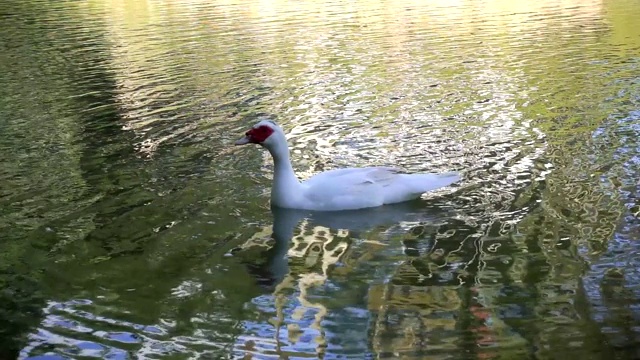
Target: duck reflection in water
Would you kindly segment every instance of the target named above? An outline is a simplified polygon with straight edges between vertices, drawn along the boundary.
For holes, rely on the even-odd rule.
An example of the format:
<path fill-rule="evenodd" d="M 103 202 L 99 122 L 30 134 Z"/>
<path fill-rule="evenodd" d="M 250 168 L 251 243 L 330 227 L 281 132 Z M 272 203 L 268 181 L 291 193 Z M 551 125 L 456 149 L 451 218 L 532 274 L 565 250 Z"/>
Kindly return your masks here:
<path fill-rule="evenodd" d="M 255 235 L 239 248 L 233 249 L 232 253 L 239 255 L 259 284 L 267 289 L 271 289 L 282 281 L 290 271 L 290 262 L 303 262 L 303 268 L 310 270 L 318 265 L 325 276 L 329 266 L 338 262 L 350 250 L 350 246 L 353 241 L 368 243 L 372 249 L 389 245 L 380 241 L 405 232 L 418 223 L 436 223 L 446 218 L 444 209 L 425 207 L 423 200 L 403 203 L 359 210 L 333 211 L 312 211 L 272 207 L 273 223 L 271 234 L 267 229 Z M 258 258 L 239 254 L 257 246 L 260 247 Z M 404 252 L 410 255 L 415 249 L 405 247 Z M 375 235 L 367 232 L 375 230 Z M 304 270 L 296 266 L 296 270 Z"/>
<path fill-rule="evenodd" d="M 443 208 L 425 206 L 425 201 L 416 201 L 368 209 L 331 212 L 321 212 L 276 208 L 271 209 L 273 216 L 273 227 L 260 231 L 234 252 L 241 258 L 264 292 L 252 300 L 253 305 L 268 313 L 276 312 L 268 323 L 262 322 L 247 324 L 248 332 L 241 340 L 254 344 L 257 339 L 261 344 L 271 343 L 277 352 L 286 347 L 308 346 L 311 339 L 317 354 L 324 352 L 329 338 L 335 338 L 328 333 L 339 330 L 330 328 L 337 326 L 341 328 L 340 332 L 358 328 L 353 334 L 359 334 L 353 341 L 366 344 L 366 324 L 360 324 L 364 318 L 350 314 L 340 315 L 340 326 L 334 319 L 325 324 L 323 320 L 336 317 L 329 314 L 354 311 L 360 314 L 366 309 L 371 283 L 384 283 L 397 272 L 398 263 L 418 255 L 418 243 L 413 243 L 411 231 L 420 229 L 432 235 L 420 236 L 420 252 L 429 251 L 437 229 L 451 221 L 451 214 Z M 236 350 L 254 352 L 245 345 L 240 345 Z M 328 304 L 334 304 L 329 311 Z"/>

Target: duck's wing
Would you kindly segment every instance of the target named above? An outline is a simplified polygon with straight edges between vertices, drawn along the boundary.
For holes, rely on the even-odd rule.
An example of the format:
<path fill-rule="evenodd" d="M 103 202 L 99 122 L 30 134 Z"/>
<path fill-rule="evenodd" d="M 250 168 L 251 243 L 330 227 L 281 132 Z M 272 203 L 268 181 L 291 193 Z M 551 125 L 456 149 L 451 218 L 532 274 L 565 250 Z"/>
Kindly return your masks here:
<path fill-rule="evenodd" d="M 351 168 L 330 171 L 319 174 L 304 182 L 305 191 L 304 196 L 314 209 L 329 209 L 334 210 L 353 209 L 379 206 L 385 203 L 385 190 L 392 187 L 400 175 L 397 169 L 389 168 Z"/>
<path fill-rule="evenodd" d="M 348 168 L 331 170 L 317 174 L 305 181 L 304 184 L 310 187 L 329 185 L 333 187 L 338 187 L 351 190 L 355 187 L 361 186 L 366 187 L 372 185 L 384 186 L 389 184 L 403 172 L 400 169 L 388 167 L 369 167 L 365 168 Z"/>

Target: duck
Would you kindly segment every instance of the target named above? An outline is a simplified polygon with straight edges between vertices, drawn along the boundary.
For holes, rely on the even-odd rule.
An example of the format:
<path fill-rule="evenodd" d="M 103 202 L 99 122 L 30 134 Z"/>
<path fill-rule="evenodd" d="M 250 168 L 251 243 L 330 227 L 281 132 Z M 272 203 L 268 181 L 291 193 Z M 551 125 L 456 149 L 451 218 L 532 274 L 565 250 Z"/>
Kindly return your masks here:
<path fill-rule="evenodd" d="M 457 172 L 408 174 L 397 168 L 389 167 L 366 167 L 334 169 L 319 173 L 301 182 L 294 172 L 290 157 L 290 152 L 285 133 L 281 127 L 272 120 L 264 118 L 251 127 L 241 138 L 236 141 L 235 145 L 257 144 L 267 150 L 273 159 L 274 173 L 271 194 L 271 206 L 290 209 L 325 211 L 356 210 L 400 203 L 418 199 L 425 193 L 448 186 L 461 180 L 461 175 Z"/>

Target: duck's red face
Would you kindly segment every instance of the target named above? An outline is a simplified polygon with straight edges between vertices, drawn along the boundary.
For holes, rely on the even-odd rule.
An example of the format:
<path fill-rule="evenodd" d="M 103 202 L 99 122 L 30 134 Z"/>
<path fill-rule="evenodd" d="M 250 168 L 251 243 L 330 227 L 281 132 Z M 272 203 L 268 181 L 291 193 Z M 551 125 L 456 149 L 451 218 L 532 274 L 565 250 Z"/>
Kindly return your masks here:
<path fill-rule="evenodd" d="M 272 128 L 266 125 L 262 125 L 251 129 L 246 132 L 244 137 L 240 139 L 235 142 L 236 145 L 244 145 L 250 143 L 260 144 L 264 142 L 274 131 Z"/>

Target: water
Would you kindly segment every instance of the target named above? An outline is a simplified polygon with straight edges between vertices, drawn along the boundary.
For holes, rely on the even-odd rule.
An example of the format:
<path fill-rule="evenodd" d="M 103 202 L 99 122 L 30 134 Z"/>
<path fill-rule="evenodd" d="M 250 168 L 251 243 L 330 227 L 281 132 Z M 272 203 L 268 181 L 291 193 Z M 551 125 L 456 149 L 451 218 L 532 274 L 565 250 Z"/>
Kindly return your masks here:
<path fill-rule="evenodd" d="M 425 2 L 259 1 L 8 1 L 0 9 L 0 286 L 0 358 L 58 359 L 67 358 L 186 358 L 465 359 L 538 358 L 631 359 L 640 357 L 640 279 L 638 275 L 640 179 L 640 5 L 634 0 Z M 322 170 L 348 166 L 393 165 L 412 171 L 463 171 L 466 179 L 457 186 L 407 205 L 346 214 L 272 213 L 268 206 L 271 166 L 269 157 L 257 148 L 231 146 L 247 128 L 264 115 L 278 121 L 288 133 L 295 168 L 302 179 Z"/>

